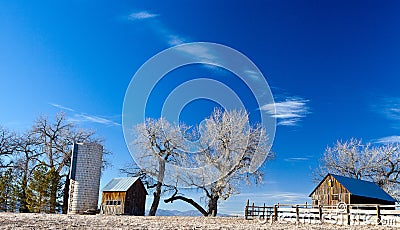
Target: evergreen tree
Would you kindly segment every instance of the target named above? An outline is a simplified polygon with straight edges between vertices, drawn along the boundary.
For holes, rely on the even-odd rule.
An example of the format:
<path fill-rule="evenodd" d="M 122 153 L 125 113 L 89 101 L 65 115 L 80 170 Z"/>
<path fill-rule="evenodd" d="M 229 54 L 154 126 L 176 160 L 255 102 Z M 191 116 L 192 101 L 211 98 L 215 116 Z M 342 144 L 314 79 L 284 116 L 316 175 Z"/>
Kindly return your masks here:
<path fill-rule="evenodd" d="M 58 213 L 61 209 L 60 202 L 58 202 L 59 198 L 61 198 L 62 197 L 61 190 L 62 187 L 61 178 L 54 167 L 51 167 L 46 174 L 46 181 L 48 184 L 48 194 L 50 194 L 49 201 L 49 211 L 52 213 L 56 212 Z M 51 194 L 56 194 L 55 196 Z"/>
<path fill-rule="evenodd" d="M 93 142 L 100 143 L 103 141 L 94 137 L 95 132 L 93 131 L 81 129 L 77 129 L 74 124 L 67 120 L 64 113 L 58 113 L 53 121 L 44 116 L 40 117 L 36 120 L 32 130 L 38 140 L 43 151 L 43 156 L 41 160 L 42 164 L 46 166 L 49 171 L 48 179 L 52 181 L 49 183 L 50 192 L 50 213 L 54 213 L 58 211 L 58 200 L 62 198 L 62 209 L 63 213 L 66 213 L 68 205 L 69 190 L 67 186 L 60 186 L 61 181 L 68 185 L 69 183 L 69 169 L 71 161 L 72 149 L 73 143 L 80 142 Z M 62 193 L 62 197 L 60 197 L 60 193 Z"/>
<path fill-rule="evenodd" d="M 8 169 L 0 173 L 0 210 L 2 211 L 11 212 L 15 211 L 15 206 L 16 208 L 17 203 L 15 195 L 15 185 L 13 181 L 13 173 L 12 168 L 8 168 Z"/>
<path fill-rule="evenodd" d="M 95 142 L 101 144 L 102 140 L 95 137 L 95 132 L 90 130 L 80 129 L 67 119 L 64 113 L 58 113 L 54 120 L 42 116 L 35 121 L 31 129 L 19 135 L 0 126 L 0 211 L 38 212 L 52 213 L 67 212 L 69 193 L 69 169 L 71 162 L 72 147 L 75 142 Z"/>
<path fill-rule="evenodd" d="M 27 205 L 27 200 L 28 186 L 33 169 L 39 164 L 39 158 L 44 155 L 41 150 L 39 140 L 37 139 L 32 131 L 28 131 L 16 138 L 16 151 L 14 154 L 14 167 L 17 174 L 16 178 L 17 178 L 16 184 L 17 186 L 17 195 L 19 202 L 19 212 L 29 212 Z"/>
<path fill-rule="evenodd" d="M 27 201 L 27 206 L 30 212 L 40 213 L 43 212 L 49 212 L 50 197 L 49 188 L 49 178 L 47 174 L 47 169 L 44 165 L 40 165 L 34 170 L 32 178 L 28 186 Z"/>

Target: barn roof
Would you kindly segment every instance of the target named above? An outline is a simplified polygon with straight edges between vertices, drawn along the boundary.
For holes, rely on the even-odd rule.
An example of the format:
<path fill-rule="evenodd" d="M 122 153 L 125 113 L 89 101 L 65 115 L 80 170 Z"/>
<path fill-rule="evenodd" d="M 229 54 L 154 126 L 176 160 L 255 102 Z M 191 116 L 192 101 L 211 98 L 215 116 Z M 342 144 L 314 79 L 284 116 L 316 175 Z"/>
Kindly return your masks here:
<path fill-rule="evenodd" d="M 140 178 L 138 177 L 127 177 L 123 178 L 114 178 L 102 189 L 103 193 L 104 191 L 109 192 L 122 191 L 126 191 Z"/>
<path fill-rule="evenodd" d="M 397 202 L 397 200 L 396 200 L 387 193 L 380 187 L 375 183 L 363 180 L 346 177 L 333 174 L 328 174 L 314 190 L 310 195 L 314 192 L 325 179 L 327 177 L 330 175 L 333 177 L 341 184 L 353 195 L 364 197 L 372 198 L 393 202 Z"/>
<path fill-rule="evenodd" d="M 383 200 L 394 202 L 396 202 L 396 200 L 387 193 L 375 183 L 363 180 L 356 179 L 337 175 L 331 174 L 336 180 L 340 183 L 352 194 L 357 196 L 368 197 Z"/>

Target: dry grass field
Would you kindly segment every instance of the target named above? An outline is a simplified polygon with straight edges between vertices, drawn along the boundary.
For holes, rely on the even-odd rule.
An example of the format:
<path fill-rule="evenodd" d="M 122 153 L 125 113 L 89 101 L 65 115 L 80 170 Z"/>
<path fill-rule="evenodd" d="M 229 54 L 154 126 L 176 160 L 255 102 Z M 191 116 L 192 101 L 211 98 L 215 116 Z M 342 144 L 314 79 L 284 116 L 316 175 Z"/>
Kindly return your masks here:
<path fill-rule="evenodd" d="M 0 213 L 0 229 L 111 229 L 115 230 L 120 229 L 216 229 L 269 229 L 392 229 L 392 228 L 381 226 L 347 226 L 331 225 L 325 224 L 321 225 L 299 224 L 300 225 L 285 223 L 261 223 L 257 220 L 245 220 L 244 218 L 226 217 L 204 218 L 206 217 L 147 217 L 125 216 L 114 216 L 96 215 L 92 216 L 84 215 L 67 215 L 45 214 L 28 214 Z"/>

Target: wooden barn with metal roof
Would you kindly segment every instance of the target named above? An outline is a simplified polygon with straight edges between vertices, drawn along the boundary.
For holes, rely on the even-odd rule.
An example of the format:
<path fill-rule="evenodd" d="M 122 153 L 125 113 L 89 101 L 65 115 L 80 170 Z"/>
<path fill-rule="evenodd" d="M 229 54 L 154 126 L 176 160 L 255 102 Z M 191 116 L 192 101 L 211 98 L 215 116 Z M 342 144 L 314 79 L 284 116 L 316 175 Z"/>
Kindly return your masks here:
<path fill-rule="evenodd" d="M 128 215 L 145 216 L 145 208 L 146 198 L 147 192 L 141 180 L 137 177 L 129 177 L 125 178 L 114 178 L 104 187 L 102 191 L 101 214 L 116 215 Z"/>
<path fill-rule="evenodd" d="M 376 184 L 372 182 L 336 175 L 332 174 L 328 174 L 318 185 L 312 192 L 308 197 L 311 197 L 313 206 L 324 205 L 332 206 L 337 204 L 341 202 L 348 204 L 371 204 L 394 205 L 396 200 L 392 197 Z"/>

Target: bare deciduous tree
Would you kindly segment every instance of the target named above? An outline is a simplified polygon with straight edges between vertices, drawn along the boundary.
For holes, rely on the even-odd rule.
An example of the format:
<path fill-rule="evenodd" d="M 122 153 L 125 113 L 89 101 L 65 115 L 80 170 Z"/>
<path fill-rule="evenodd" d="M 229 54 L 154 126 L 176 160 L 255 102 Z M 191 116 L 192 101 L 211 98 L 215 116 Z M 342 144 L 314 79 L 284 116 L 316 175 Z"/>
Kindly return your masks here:
<path fill-rule="evenodd" d="M 66 118 L 64 113 L 58 113 L 53 121 L 44 116 L 39 117 L 35 122 L 32 128 L 21 135 L 18 135 L 4 128 L 0 127 L 0 177 L 2 173 L 8 178 L 4 178 L 3 182 L 10 177 L 10 172 L 12 172 L 13 199 L 12 202 L 18 202 L 18 212 L 41 211 L 55 213 L 60 206 L 59 198 L 63 198 L 61 210 L 66 213 L 68 205 L 69 187 L 69 169 L 71 162 L 72 147 L 74 142 L 92 142 L 103 144 L 103 140 L 95 137 L 95 132 L 87 129 L 79 129 L 70 121 Z M 31 191 L 40 191 L 42 190 L 47 192 L 42 192 L 41 208 L 37 208 L 34 203 L 28 201 L 34 201 L 35 195 Z M 103 168 L 109 163 L 103 157 Z M 104 150 L 103 154 L 109 154 L 109 151 Z M 46 198 L 43 194 L 49 195 Z"/>
<path fill-rule="evenodd" d="M 140 167 L 136 167 L 133 169 L 126 169 L 122 171 L 128 174 L 141 177 L 147 188 L 154 190 L 153 195 L 153 201 L 149 212 L 149 216 L 155 216 L 163 189 L 168 190 L 172 187 L 164 185 L 165 167 L 167 162 L 177 162 L 179 159 L 184 157 L 182 150 L 183 140 L 181 131 L 179 126 L 170 123 L 161 117 L 160 119 L 147 119 L 145 123 L 137 125 L 135 128 L 135 140 L 132 144 L 134 145 L 138 152 L 137 160 Z"/>
<path fill-rule="evenodd" d="M 40 143 L 42 150 L 46 157 L 41 158 L 42 164 L 49 168 L 49 170 L 54 171 L 57 176 L 53 177 L 54 181 L 52 181 L 50 192 L 50 212 L 54 214 L 57 204 L 57 187 L 59 183 L 63 178 L 65 179 L 63 195 L 63 204 L 62 209 L 63 213 L 66 213 L 69 193 L 69 167 L 71 162 L 72 148 L 74 142 L 94 142 L 102 144 L 102 140 L 94 137 L 95 132 L 90 130 L 82 129 L 76 129 L 75 125 L 67 120 L 64 113 L 58 113 L 56 116 L 54 121 L 52 121 L 46 117 L 42 116 L 37 119 L 33 127 L 33 132 Z"/>
<path fill-rule="evenodd" d="M 199 174 L 194 176 L 189 176 L 183 177 L 189 185 L 202 189 L 205 193 L 207 204 L 207 211 L 194 201 L 184 196 L 178 194 L 177 190 L 171 197 L 165 200 L 165 202 L 172 202 L 176 200 L 181 200 L 187 202 L 192 205 L 201 212 L 204 216 L 217 216 L 218 200 L 226 200 L 231 196 L 238 193 L 238 189 L 243 182 L 250 182 L 251 178 L 258 182 L 262 181 L 262 175 L 261 171 L 257 171 L 250 173 L 249 170 L 252 160 L 257 160 L 257 154 L 268 154 L 270 148 L 267 144 L 268 137 L 265 130 L 260 126 L 250 126 L 249 121 L 248 114 L 243 111 L 227 111 L 215 110 L 213 114 L 205 121 L 205 125 L 199 128 L 201 136 L 198 142 L 202 151 L 194 157 L 193 166 L 198 167 L 204 166 L 204 171 L 199 170 Z M 273 155 L 269 155 L 269 160 L 272 156 Z"/>
<path fill-rule="evenodd" d="M 331 173 L 358 179 L 362 179 L 374 182 L 376 183 L 391 195 L 396 198 L 400 198 L 399 188 L 400 182 L 400 147 L 398 143 L 373 145 L 369 143 L 364 144 L 361 140 L 353 138 L 347 141 L 339 141 L 332 147 L 327 147 L 320 161 L 319 167 L 315 170 L 314 177 L 315 181 L 319 180 L 328 173 Z"/>
<path fill-rule="evenodd" d="M 13 180 L 15 176 L 14 169 L 15 164 L 14 155 L 15 149 L 16 151 L 17 139 L 15 134 L 7 129 L 0 126 L 0 210 L 5 211 L 14 211 L 16 208 L 16 188 L 15 184 Z"/>
<path fill-rule="evenodd" d="M 16 141 L 15 134 L 4 128 L 0 126 L 0 169 L 10 167 L 12 164 L 12 154 L 14 153 L 16 146 Z"/>
<path fill-rule="evenodd" d="M 239 186 L 245 182 L 250 183 L 252 179 L 257 182 L 261 182 L 262 176 L 261 171 L 249 172 L 250 166 L 253 160 L 257 160 L 260 154 L 268 154 L 270 147 L 267 143 L 268 137 L 265 130 L 260 126 L 250 126 L 248 114 L 242 111 L 235 111 L 223 112 L 219 110 L 215 110 L 211 117 L 205 120 L 204 126 L 197 127 L 194 130 L 182 124 L 178 125 L 170 123 L 162 118 L 156 120 L 147 118 L 146 122 L 135 127 L 135 139 L 133 143 L 137 152 L 135 158 L 137 166 L 121 169 L 125 173 L 141 177 L 148 188 L 154 189 L 153 200 L 149 215 L 155 215 L 163 191 L 175 191 L 170 198 L 164 200 L 165 203 L 181 200 L 192 205 L 205 216 L 213 216 L 217 215 L 218 200 L 224 200 L 239 192 Z M 169 183 L 174 181 L 179 184 L 204 191 L 207 202 L 207 211 L 200 204 L 178 192 L 178 187 Z M 179 166 L 174 170 L 188 168 L 188 171 L 183 170 L 166 174 L 166 163 Z M 193 149 L 199 150 L 193 153 Z"/>
<path fill-rule="evenodd" d="M 14 155 L 15 163 L 14 167 L 19 176 L 17 180 L 19 191 L 18 197 L 20 202 L 19 209 L 20 212 L 29 212 L 27 201 L 28 195 L 28 188 L 29 180 L 33 171 L 38 165 L 39 159 L 42 153 L 39 147 L 40 143 L 39 141 L 32 131 L 29 131 L 24 134 L 19 136 L 17 140 L 16 151 Z"/>

